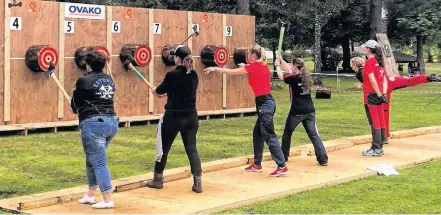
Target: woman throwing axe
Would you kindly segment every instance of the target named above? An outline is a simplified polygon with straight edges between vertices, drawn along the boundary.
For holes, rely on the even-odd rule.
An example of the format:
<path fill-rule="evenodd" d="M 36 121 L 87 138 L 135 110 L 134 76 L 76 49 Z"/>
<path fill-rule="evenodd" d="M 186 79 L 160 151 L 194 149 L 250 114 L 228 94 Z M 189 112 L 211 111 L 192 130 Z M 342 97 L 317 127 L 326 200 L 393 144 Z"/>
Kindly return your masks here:
<path fill-rule="evenodd" d="M 256 105 L 258 113 L 258 118 L 255 125 L 253 133 L 254 159 L 254 163 L 245 169 L 248 172 L 261 172 L 262 168 L 261 164 L 263 153 L 264 141 L 268 144 L 273 160 L 277 163 L 278 167 L 270 176 L 277 177 L 288 173 L 288 169 L 285 164 L 285 160 L 282 152 L 281 147 L 274 130 L 273 118 L 276 108 L 276 104 L 271 94 L 270 71 L 268 67 L 265 63 L 266 59 L 265 49 L 259 45 L 255 44 L 248 50 L 254 63 L 235 69 L 231 69 L 215 67 L 211 67 L 204 70 L 205 73 L 215 72 L 224 73 L 230 75 L 243 75 L 248 74 L 248 81 L 254 93 Z"/>
<path fill-rule="evenodd" d="M 152 188 L 159 189 L 163 189 L 163 172 L 167 162 L 168 154 L 177 135 L 180 132 L 188 158 L 189 158 L 194 181 L 192 189 L 195 193 L 202 193 L 201 176 L 202 172 L 200 160 L 196 146 L 196 137 L 199 127 L 197 110 L 196 109 L 196 95 L 198 84 L 198 77 L 197 73 L 193 68 L 193 61 L 189 47 L 182 45 L 176 48 L 174 52 L 174 60 L 177 66 L 174 70 L 167 73 L 162 83 L 157 88 L 153 88 L 152 91 L 156 96 L 167 94 L 168 99 L 165 105 L 165 112 L 158 129 L 158 136 L 156 160 L 153 180 L 147 182 L 146 186 Z"/>

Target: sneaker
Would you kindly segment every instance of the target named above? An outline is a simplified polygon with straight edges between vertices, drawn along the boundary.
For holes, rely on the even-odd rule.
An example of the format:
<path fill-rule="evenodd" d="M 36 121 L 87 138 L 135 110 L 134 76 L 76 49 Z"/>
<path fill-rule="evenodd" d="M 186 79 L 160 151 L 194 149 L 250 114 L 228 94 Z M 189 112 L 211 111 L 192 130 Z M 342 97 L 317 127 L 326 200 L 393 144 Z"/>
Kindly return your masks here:
<path fill-rule="evenodd" d="M 278 167 L 274 172 L 269 175 L 272 177 L 278 177 L 282 175 L 286 175 L 288 173 L 288 169 L 286 166 L 282 168 Z"/>
<path fill-rule="evenodd" d="M 427 76 L 427 80 L 430 82 L 441 82 L 441 76 L 436 74 L 429 74 L 431 75 Z"/>
<path fill-rule="evenodd" d="M 96 202 L 95 196 L 91 196 L 90 198 L 87 194 L 84 194 L 83 198 L 79 199 L 78 202 L 78 203 L 83 204 L 95 204 Z"/>
<path fill-rule="evenodd" d="M 248 172 L 262 172 L 262 166 L 260 165 L 251 164 L 249 167 L 245 168 L 245 171 Z"/>
<path fill-rule="evenodd" d="M 109 209 L 114 208 L 114 201 L 106 202 L 103 200 L 95 204 L 91 205 L 92 208 L 97 209 Z"/>
<path fill-rule="evenodd" d="M 319 162 L 317 163 L 321 166 L 328 166 L 328 161 L 323 161 L 325 162 Z"/>
<path fill-rule="evenodd" d="M 362 152 L 362 155 L 365 156 L 370 156 L 368 157 L 377 156 L 382 156 L 384 154 L 382 149 L 369 149 L 367 150 Z"/>

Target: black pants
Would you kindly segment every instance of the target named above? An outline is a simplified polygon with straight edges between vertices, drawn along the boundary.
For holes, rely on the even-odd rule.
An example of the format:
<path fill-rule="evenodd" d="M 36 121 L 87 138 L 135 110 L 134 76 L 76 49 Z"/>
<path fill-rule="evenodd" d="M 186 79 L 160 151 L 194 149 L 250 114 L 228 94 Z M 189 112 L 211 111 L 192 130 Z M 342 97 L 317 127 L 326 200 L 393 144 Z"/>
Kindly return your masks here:
<path fill-rule="evenodd" d="M 163 154 L 161 162 L 155 162 L 155 173 L 162 174 L 165 168 L 167 161 L 168 154 L 175 139 L 178 133 L 180 132 L 187 155 L 190 162 L 191 167 L 191 171 L 193 175 L 200 176 L 202 172 L 200 159 L 197 151 L 196 144 L 196 136 L 199 126 L 198 120 L 198 116 L 196 111 L 192 112 L 165 112 L 163 119 L 163 123 L 161 128 L 162 132 L 162 142 Z"/>
<path fill-rule="evenodd" d="M 297 126 L 302 123 L 314 147 L 317 161 L 321 163 L 328 161 L 328 157 L 325 148 L 321 139 L 318 132 L 315 119 L 315 112 L 312 113 L 295 115 L 290 113 L 288 114 L 282 139 L 282 150 L 285 157 L 286 158 L 290 157 L 289 156 L 291 144 L 291 138 L 294 131 Z"/>

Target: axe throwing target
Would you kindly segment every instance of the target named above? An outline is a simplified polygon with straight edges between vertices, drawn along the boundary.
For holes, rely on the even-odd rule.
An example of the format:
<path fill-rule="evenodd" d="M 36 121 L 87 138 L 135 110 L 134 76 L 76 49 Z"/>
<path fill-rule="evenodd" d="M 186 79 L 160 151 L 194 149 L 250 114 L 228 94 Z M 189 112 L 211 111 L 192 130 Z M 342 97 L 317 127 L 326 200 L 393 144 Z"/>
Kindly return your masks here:
<path fill-rule="evenodd" d="M 144 67 L 148 65 L 150 62 L 152 58 L 152 53 L 150 47 L 146 46 L 147 45 L 133 44 L 126 44 L 121 48 L 120 55 L 120 60 L 124 66 L 125 69 L 127 70 L 130 63 L 134 66 Z"/>
<path fill-rule="evenodd" d="M 214 66 L 220 66 L 220 67 L 224 66 L 228 63 L 229 57 L 229 52 L 227 48 L 223 46 L 207 45 L 202 49 L 201 54 L 201 60 L 203 64 L 207 67 Z"/>
<path fill-rule="evenodd" d="M 247 48 L 236 48 L 233 55 L 234 62 L 237 66 L 238 65 L 242 63 L 246 64 L 250 64 L 254 62 L 251 58 L 251 56 Z"/>
<path fill-rule="evenodd" d="M 110 56 L 110 54 L 106 47 L 100 46 L 82 46 L 76 50 L 74 57 L 76 64 L 80 69 L 84 70 L 88 69 L 86 67 L 86 63 L 85 59 L 88 53 L 92 51 L 99 51 L 104 53 L 106 57 L 107 60 L 109 60 Z"/>
<path fill-rule="evenodd" d="M 162 59 L 163 63 L 167 66 L 174 66 L 175 64 L 174 60 L 174 56 L 173 54 L 176 48 L 177 46 L 178 48 L 178 44 L 167 44 L 167 45 L 163 47 L 162 54 Z"/>
<path fill-rule="evenodd" d="M 25 58 L 25 62 L 27 66 L 31 71 L 36 72 L 46 72 L 48 69 L 51 61 L 54 65 L 57 65 L 58 61 L 58 54 L 56 50 L 50 46 L 48 45 L 36 45 L 28 48 Z"/>
<path fill-rule="evenodd" d="M 224 46 L 220 46 L 216 48 L 214 55 L 214 60 L 216 64 L 220 67 L 226 66 L 229 60 L 229 56 L 230 57 L 228 49 Z"/>

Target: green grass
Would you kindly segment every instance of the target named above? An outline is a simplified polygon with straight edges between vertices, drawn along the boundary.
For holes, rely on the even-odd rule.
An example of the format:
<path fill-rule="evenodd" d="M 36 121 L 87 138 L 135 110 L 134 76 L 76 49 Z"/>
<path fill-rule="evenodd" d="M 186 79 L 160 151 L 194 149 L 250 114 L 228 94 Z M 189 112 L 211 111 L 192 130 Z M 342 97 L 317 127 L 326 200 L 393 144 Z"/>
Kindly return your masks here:
<path fill-rule="evenodd" d="M 62 132 L 55 134 L 32 134 L 28 136 L 13 136 L 0 138 L 0 198 L 5 198 L 62 189 L 86 184 L 84 153 L 81 145 L 79 132 Z M 252 154 L 252 130 L 256 117 L 245 117 L 204 121 L 200 121 L 200 129 L 198 135 L 198 148 L 203 162 Z M 108 153 L 108 160 L 113 179 L 146 173 L 152 171 L 154 162 L 156 131 L 156 126 L 141 126 L 120 129 L 115 140 L 111 143 Z M 341 93 L 333 92 L 331 100 L 315 100 L 317 112 L 317 122 L 320 133 L 324 141 L 343 137 L 369 134 L 370 132 L 364 111 L 361 93 Z M 441 125 L 441 99 L 424 110 L 420 108 L 433 100 L 436 95 L 432 94 L 402 93 L 394 93 L 392 112 L 392 130 L 398 130 L 437 125 Z M 288 110 L 290 105 L 288 90 L 273 91 L 277 104 L 277 112 L 275 118 L 275 126 L 277 134 L 281 135 Z M 180 138 L 178 137 L 171 151 L 167 168 L 179 167 L 188 165 L 188 161 Z M 302 127 L 298 127 L 294 136 L 293 145 L 309 144 L 309 140 Z M 351 86 L 355 79 L 342 79 L 342 86 Z M 436 88 L 432 84 L 421 87 L 421 89 Z M 352 212 L 358 212 L 355 206 Z M 437 85 L 439 91 L 441 86 Z"/>
<path fill-rule="evenodd" d="M 363 180 L 355 181 L 344 184 L 290 196 L 223 212 L 227 214 L 336 214 L 437 214 L 441 213 L 441 181 L 439 177 L 441 173 L 441 161 L 437 161 L 400 171 L 400 175 L 389 177 L 380 177 L 374 176 Z"/>
<path fill-rule="evenodd" d="M 437 63 L 426 63 L 426 73 L 434 73 L 441 74 L 441 62 Z"/>

